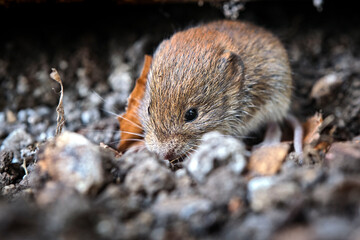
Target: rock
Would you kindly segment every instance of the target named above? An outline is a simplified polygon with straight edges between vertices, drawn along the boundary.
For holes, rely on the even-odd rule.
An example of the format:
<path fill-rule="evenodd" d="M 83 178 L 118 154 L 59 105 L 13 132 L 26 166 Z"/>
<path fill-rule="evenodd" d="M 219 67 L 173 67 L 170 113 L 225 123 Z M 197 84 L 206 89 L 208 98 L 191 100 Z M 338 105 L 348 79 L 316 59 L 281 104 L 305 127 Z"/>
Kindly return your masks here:
<path fill-rule="evenodd" d="M 125 186 L 132 192 L 138 193 L 141 192 L 145 192 L 146 194 L 151 196 L 157 193 L 161 190 L 170 190 L 174 188 L 175 184 L 174 176 L 172 172 L 162 164 L 156 159 L 154 154 L 148 152 L 140 162 L 132 168 L 128 173 L 125 179 Z"/>
<path fill-rule="evenodd" d="M 217 132 L 211 132 L 204 135 L 202 139 L 202 143 L 197 150 L 185 164 L 185 166 L 189 173 L 193 176 L 196 181 L 200 182 L 204 182 L 207 175 L 217 167 L 226 165 L 229 170 L 238 175 L 243 171 L 246 165 L 246 161 L 244 156 L 245 152 L 244 146 L 241 142 L 234 138 L 230 136 L 224 136 Z"/>
<path fill-rule="evenodd" d="M 313 228 L 311 227 L 300 225 L 294 225 L 296 226 L 291 226 L 280 230 L 273 235 L 271 239 L 276 240 L 289 240 L 287 239 L 296 240 L 305 240 L 303 239 L 311 240 L 315 240 L 315 234 Z"/>
<path fill-rule="evenodd" d="M 275 184 L 275 177 L 268 176 L 270 177 L 256 177 L 250 180 L 247 185 L 248 189 L 248 199 L 254 209 L 263 209 L 263 199 L 256 199 L 258 193 L 264 191 L 268 190 L 269 188 Z"/>
<path fill-rule="evenodd" d="M 45 114 L 42 112 L 43 110 L 38 111 L 33 109 L 27 108 L 29 109 L 24 109 L 19 111 L 17 115 L 17 119 L 18 118 L 20 122 L 30 124 L 30 125 L 34 125 L 40 122 L 42 122 L 41 121 L 43 117 L 41 114 Z"/>
<path fill-rule="evenodd" d="M 14 155 L 12 151 L 6 151 L 2 150 L 4 151 L 0 151 L 0 189 L 8 185 L 15 183 L 24 173 L 22 169 L 21 168 L 20 164 L 16 164 L 12 163 L 12 161 L 14 157 Z"/>
<path fill-rule="evenodd" d="M 122 63 L 116 67 L 110 75 L 108 81 L 113 90 L 117 92 L 129 95 L 130 89 L 132 85 L 132 78 L 129 71 L 130 67 L 126 64 Z"/>
<path fill-rule="evenodd" d="M 331 177 L 325 182 L 319 186 L 313 191 L 312 196 L 313 201 L 316 202 L 322 206 L 326 206 L 330 208 L 337 205 L 337 208 L 354 208 L 355 206 L 359 206 L 360 192 L 360 179 L 358 175 L 344 176 L 336 172 L 332 172 Z"/>
<path fill-rule="evenodd" d="M 216 204 L 224 205 L 228 204 L 231 199 L 235 197 L 241 199 L 245 202 L 246 190 L 246 184 L 244 179 L 239 177 L 226 167 L 221 167 L 214 170 L 207 178 L 205 182 L 198 188 L 201 193 L 212 201 Z"/>
<path fill-rule="evenodd" d="M 121 186 L 112 184 L 107 187 L 104 190 L 96 199 L 94 207 L 100 209 L 102 212 L 104 208 L 105 209 L 110 212 L 113 217 L 120 220 L 125 220 L 130 218 L 142 210 L 141 205 L 142 207 L 144 201 L 143 196 L 132 194 L 123 186 Z"/>
<path fill-rule="evenodd" d="M 100 113 L 97 109 L 93 108 L 93 109 L 83 111 L 81 114 L 81 120 L 83 124 L 87 125 L 87 124 L 96 122 L 100 120 Z"/>
<path fill-rule="evenodd" d="M 301 188 L 306 189 L 310 189 L 321 182 L 322 180 L 326 178 L 325 170 L 322 166 L 318 165 L 314 167 L 310 167 L 306 168 L 306 167 L 289 170 L 286 174 L 288 178 L 292 179 L 291 180 L 300 184 Z"/>
<path fill-rule="evenodd" d="M 118 239 L 146 239 L 150 231 L 151 231 L 154 220 L 153 214 L 149 212 L 145 211 L 144 211 L 140 213 L 136 216 L 136 217 L 130 220 L 125 224 L 119 226 L 117 230 L 119 235 L 115 238 Z"/>
<path fill-rule="evenodd" d="M 122 181 L 130 170 L 132 168 L 136 165 L 137 165 L 141 164 L 142 160 L 147 158 L 150 157 L 150 153 L 147 151 L 135 151 L 129 150 L 123 155 L 122 156 L 117 163 L 121 177 L 122 175 Z"/>
<path fill-rule="evenodd" d="M 352 222 L 345 218 L 335 217 L 331 216 L 327 216 L 327 217 L 320 218 L 316 220 L 313 224 L 313 225 L 315 232 L 316 239 L 323 239 L 330 240 L 345 239 L 344 236 L 349 236 L 351 232 L 355 229 Z"/>
<path fill-rule="evenodd" d="M 182 168 L 176 171 L 175 172 L 176 182 L 176 186 L 175 190 L 170 194 L 173 196 L 180 197 L 192 195 L 198 193 L 197 188 L 195 188 L 194 181 L 188 173 L 187 175 L 186 169 Z"/>
<path fill-rule="evenodd" d="M 255 214 L 251 212 L 243 219 L 239 222 L 233 222 L 231 227 L 225 231 L 225 239 L 247 239 L 256 240 L 273 239 L 270 237 L 274 231 L 279 228 L 286 218 L 285 212 L 277 211 L 272 210 L 265 214 Z"/>
<path fill-rule="evenodd" d="M 318 80 L 314 85 L 312 88 L 310 96 L 318 100 L 319 99 L 327 96 L 331 94 L 333 90 L 343 82 L 342 76 L 339 76 L 341 75 L 335 73 L 331 73 L 331 74 L 326 75 Z"/>
<path fill-rule="evenodd" d="M 104 104 L 104 111 L 112 115 L 117 114 L 119 114 L 119 110 L 117 109 L 123 109 L 126 105 L 129 94 L 120 94 L 116 92 L 114 92 L 109 94 L 105 97 Z"/>
<path fill-rule="evenodd" d="M 0 112 L 0 123 L 2 124 L 6 122 L 5 112 L 4 114 L 4 112 Z"/>
<path fill-rule="evenodd" d="M 295 183 L 288 180 L 286 181 L 278 181 L 274 178 L 270 177 L 257 177 L 249 181 L 248 186 L 248 198 L 250 202 L 250 205 L 253 211 L 263 211 L 270 208 L 276 204 L 280 203 L 283 205 L 288 205 L 294 202 L 301 200 L 301 194 L 300 187 Z"/>
<path fill-rule="evenodd" d="M 356 141 L 352 142 L 337 142 L 331 145 L 329 150 L 325 157 L 325 161 L 331 170 L 339 170 L 343 172 L 349 173 L 360 174 L 360 142 Z"/>
<path fill-rule="evenodd" d="M 41 151 L 39 158 L 39 164 L 42 170 L 48 173 L 52 179 L 63 183 L 65 186 L 73 188 L 82 194 L 93 192 L 95 192 L 100 188 L 104 181 L 104 176 L 102 164 L 102 155 L 99 147 L 93 144 L 81 135 L 70 132 L 65 132 L 51 142 L 49 142 Z"/>
<path fill-rule="evenodd" d="M 10 133 L 4 140 L 2 145 L 0 149 L 2 150 L 7 149 L 15 150 L 19 151 L 20 149 L 24 148 L 33 143 L 33 139 L 32 138 L 24 129 L 20 128 L 19 128 Z"/>
<path fill-rule="evenodd" d="M 43 213 L 39 209 L 34 207 L 27 202 L 22 199 L 17 200 L 11 204 L 5 199 L 0 199 L 0 219 L 1 227 L 0 229 L 1 239 L 27 239 L 31 240 L 40 239 L 49 239 L 49 237 L 43 227 L 44 227 L 45 222 L 43 219 Z"/>
<path fill-rule="evenodd" d="M 16 92 L 21 95 L 25 95 L 29 90 L 30 89 L 29 84 L 29 80 L 23 75 L 19 75 L 17 81 L 18 79 L 17 83 L 17 87 Z"/>
<path fill-rule="evenodd" d="M 222 218 L 221 213 L 210 200 L 197 196 L 186 196 L 188 197 L 176 198 L 166 197 L 157 202 L 152 206 L 151 210 L 156 217 L 158 222 L 158 225 L 163 226 L 173 221 L 180 220 L 188 223 L 191 230 L 198 233 L 202 232 L 212 226 L 218 222 L 222 221 L 223 217 Z"/>

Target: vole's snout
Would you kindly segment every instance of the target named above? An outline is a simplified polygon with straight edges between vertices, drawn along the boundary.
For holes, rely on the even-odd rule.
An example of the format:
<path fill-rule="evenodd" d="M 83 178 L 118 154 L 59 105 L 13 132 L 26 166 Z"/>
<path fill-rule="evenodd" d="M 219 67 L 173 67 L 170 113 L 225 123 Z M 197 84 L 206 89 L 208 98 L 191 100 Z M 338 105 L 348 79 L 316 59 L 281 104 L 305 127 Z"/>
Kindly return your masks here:
<path fill-rule="evenodd" d="M 171 160 L 177 157 L 176 156 L 174 149 L 171 149 L 166 152 L 165 153 L 164 158 L 167 160 Z"/>
<path fill-rule="evenodd" d="M 145 137 L 145 142 L 148 149 L 153 152 L 157 154 L 160 158 L 165 159 L 170 161 L 175 159 L 181 156 L 183 153 L 185 147 L 183 143 L 175 136 L 173 136 L 165 138 L 161 138 L 161 141 L 156 135 L 153 135 Z"/>
<path fill-rule="evenodd" d="M 160 156 L 165 159 L 168 160 L 172 160 L 178 157 L 180 150 L 180 144 L 175 137 L 174 138 L 168 139 L 163 142 L 160 144 L 161 148 L 162 149 L 159 149 L 161 153 Z"/>

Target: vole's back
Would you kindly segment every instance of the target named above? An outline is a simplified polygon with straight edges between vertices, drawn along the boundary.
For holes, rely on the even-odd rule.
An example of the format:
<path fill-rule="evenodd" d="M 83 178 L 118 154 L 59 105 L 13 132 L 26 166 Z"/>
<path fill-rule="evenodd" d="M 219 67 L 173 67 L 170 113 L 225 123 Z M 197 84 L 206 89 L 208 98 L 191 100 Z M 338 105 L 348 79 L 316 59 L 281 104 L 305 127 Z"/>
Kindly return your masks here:
<path fill-rule="evenodd" d="M 291 71 L 286 51 L 279 40 L 271 33 L 261 28 L 249 23 L 226 21 L 218 21 L 207 25 L 208 29 L 213 29 L 229 36 L 238 49 L 238 53 L 244 64 L 244 80 L 242 92 L 240 98 L 240 104 L 254 106 L 248 108 L 249 113 L 247 119 L 248 129 L 254 130 L 261 121 L 278 121 L 282 119 L 288 110 L 290 104 L 292 84 Z"/>

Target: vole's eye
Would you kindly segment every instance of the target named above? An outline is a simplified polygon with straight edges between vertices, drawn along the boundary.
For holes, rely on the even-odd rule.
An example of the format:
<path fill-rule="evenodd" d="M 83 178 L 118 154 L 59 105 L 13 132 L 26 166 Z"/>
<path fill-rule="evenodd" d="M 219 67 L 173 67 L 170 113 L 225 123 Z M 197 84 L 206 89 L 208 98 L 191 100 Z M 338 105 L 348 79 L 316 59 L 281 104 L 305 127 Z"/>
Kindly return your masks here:
<path fill-rule="evenodd" d="M 150 105 L 147 110 L 148 110 L 148 115 L 150 116 L 151 115 L 150 110 Z"/>
<path fill-rule="evenodd" d="M 185 122 L 190 122 L 194 120 L 198 117 L 198 112 L 196 108 L 192 108 L 188 110 L 185 114 Z"/>

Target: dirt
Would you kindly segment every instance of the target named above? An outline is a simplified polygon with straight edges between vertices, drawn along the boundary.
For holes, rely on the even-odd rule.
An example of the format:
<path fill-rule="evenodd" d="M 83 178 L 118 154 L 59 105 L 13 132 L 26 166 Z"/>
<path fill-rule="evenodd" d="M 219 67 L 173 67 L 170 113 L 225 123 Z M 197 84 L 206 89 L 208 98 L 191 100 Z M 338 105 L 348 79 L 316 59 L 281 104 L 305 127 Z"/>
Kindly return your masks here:
<path fill-rule="evenodd" d="M 0 8 L 0 20 L 4 25 L 0 42 L 0 239 L 256 239 L 360 239 L 360 233 L 360 100 L 360 20 L 354 4 L 325 1 L 321 13 L 310 2 L 258 1 L 244 4 L 245 8 L 238 13 L 238 19 L 244 19 L 265 27 L 280 37 L 288 51 L 292 68 L 295 88 L 291 111 L 303 122 L 320 111 L 324 120 L 305 147 L 302 162 L 291 147 L 284 160 L 276 160 L 276 168 L 263 160 L 264 152 L 249 166 L 249 147 L 237 139 L 231 138 L 222 139 L 214 133 L 204 136 L 204 143 L 196 154 L 183 162 L 182 167 L 175 171 L 170 164 L 147 151 L 131 151 L 119 156 L 98 144 L 103 143 L 116 148 L 120 134 L 116 115 L 124 112 L 126 101 L 140 72 L 145 53 L 151 55 L 160 41 L 178 30 L 203 22 L 224 18 L 222 4 L 141 5 L 91 4 L 24 4 Z M 57 68 L 64 85 L 65 132 L 55 139 L 56 109 L 59 99 L 60 86 L 49 77 L 52 68 Z M 237 13 L 229 14 L 229 3 L 226 7 L 226 15 L 236 17 Z M 235 4 L 234 10 L 242 8 Z"/>

